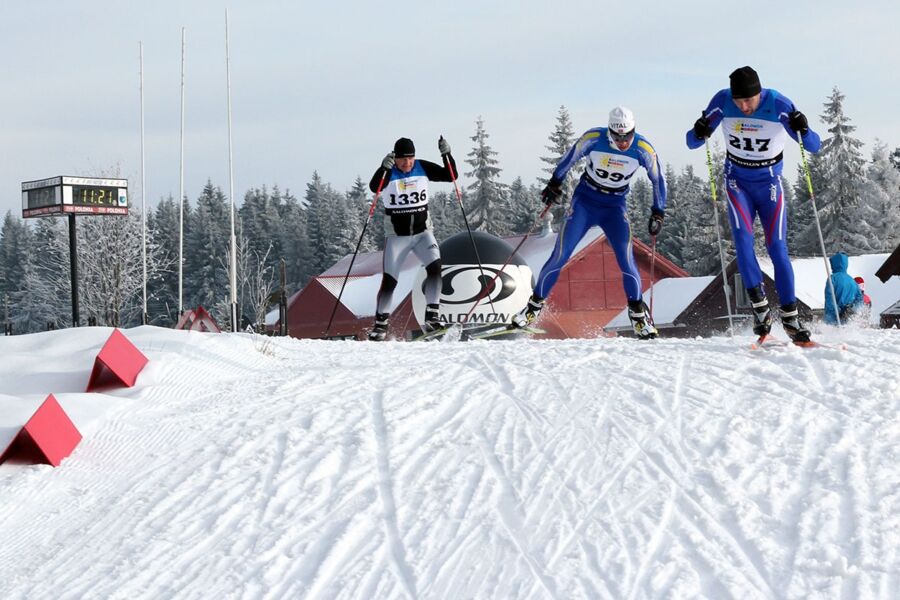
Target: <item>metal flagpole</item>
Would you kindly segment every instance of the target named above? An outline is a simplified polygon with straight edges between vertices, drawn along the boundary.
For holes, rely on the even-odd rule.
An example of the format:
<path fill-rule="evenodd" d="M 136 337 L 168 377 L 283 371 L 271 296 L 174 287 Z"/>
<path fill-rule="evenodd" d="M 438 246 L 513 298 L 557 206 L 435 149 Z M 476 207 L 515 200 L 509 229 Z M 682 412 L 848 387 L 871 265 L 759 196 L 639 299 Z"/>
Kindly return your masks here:
<path fill-rule="evenodd" d="M 184 135 L 185 113 L 185 28 L 182 26 L 181 69 L 181 117 L 180 140 L 180 166 L 179 189 L 179 258 L 178 281 L 178 319 L 183 313 L 183 268 L 184 264 L 183 247 L 184 225 Z"/>
<path fill-rule="evenodd" d="M 147 212 L 146 191 L 145 164 L 144 121 L 144 102 L 143 79 L 143 44 L 139 41 L 140 85 L 140 116 L 141 138 L 141 184 L 142 212 L 141 216 L 142 244 L 143 294 L 142 324 L 148 324 L 147 287 L 147 266 L 146 243 L 146 216 Z"/>
<path fill-rule="evenodd" d="M 185 32 L 182 26 L 181 31 L 181 152 L 178 163 L 178 319 L 184 312 L 184 36 Z"/>
<path fill-rule="evenodd" d="M 238 331 L 237 298 L 236 289 L 237 285 L 236 266 L 237 260 L 236 251 L 234 196 L 233 158 L 232 143 L 232 122 L 230 68 L 229 55 L 228 20 L 228 9 L 225 13 L 225 38 L 227 93 L 229 166 L 230 225 L 230 251 L 231 263 L 230 276 L 231 298 L 231 316 L 232 332 Z"/>

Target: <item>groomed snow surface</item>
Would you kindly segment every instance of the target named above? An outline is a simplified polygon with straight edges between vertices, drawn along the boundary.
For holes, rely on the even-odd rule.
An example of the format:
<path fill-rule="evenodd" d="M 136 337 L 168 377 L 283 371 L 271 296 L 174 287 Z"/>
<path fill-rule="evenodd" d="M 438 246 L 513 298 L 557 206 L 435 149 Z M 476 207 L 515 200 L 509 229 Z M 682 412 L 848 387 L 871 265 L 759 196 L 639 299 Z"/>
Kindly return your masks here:
<path fill-rule="evenodd" d="M 624 339 L 402 343 L 332 342 L 191 333 L 146 327 L 124 331 L 151 360 L 133 389 L 84 395 L 92 360 L 111 330 L 92 327 L 0 339 L 0 447 L 14 434 L 12 420 L 53 392 L 85 437 L 59 468 L 11 462 L 0 465 L 0 599 L 151 598 L 375 598 L 506 599 L 581 598 L 896 599 L 900 591 L 900 330 L 821 330 L 816 339 L 848 348 L 748 350 L 752 336 L 646 342 Z"/>

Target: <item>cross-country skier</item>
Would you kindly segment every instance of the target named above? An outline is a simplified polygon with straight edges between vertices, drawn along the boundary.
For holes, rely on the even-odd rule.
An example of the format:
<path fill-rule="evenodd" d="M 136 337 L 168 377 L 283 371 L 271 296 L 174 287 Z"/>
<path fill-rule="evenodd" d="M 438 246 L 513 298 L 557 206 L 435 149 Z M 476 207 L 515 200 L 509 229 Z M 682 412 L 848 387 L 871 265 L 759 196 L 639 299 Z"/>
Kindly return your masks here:
<path fill-rule="evenodd" d="M 727 148 L 724 171 L 729 205 L 728 215 L 734 238 L 738 266 L 753 307 L 754 333 L 760 336 L 768 335 L 773 319 L 762 283 L 762 275 L 754 250 L 754 222 L 758 213 L 765 233 L 767 250 L 774 266 L 775 282 L 781 307 L 781 319 L 786 332 L 794 342 L 808 342 L 811 334 L 800 322 L 795 292 L 793 269 L 788 255 L 786 213 L 781 179 L 783 150 L 788 136 L 795 138 L 799 132 L 806 150 L 817 152 L 821 145 L 819 136 L 809 128 L 807 118 L 790 100 L 774 89 L 762 88 L 757 74 L 749 65 L 737 69 L 730 74 L 730 88 L 718 91 L 686 137 L 687 144 L 690 149 L 700 148 L 721 122 Z"/>
<path fill-rule="evenodd" d="M 384 341 L 388 328 L 392 299 L 402 265 L 409 252 L 413 252 L 426 268 L 425 292 L 426 306 L 423 328 L 426 333 L 442 327 L 439 318 L 441 283 L 441 262 L 438 244 L 433 234 L 428 209 L 429 196 L 428 181 L 452 182 L 456 167 L 449 143 L 442 136 L 437 144 L 443 161 L 443 166 L 427 161 L 415 159 L 414 141 L 402 137 L 395 142 L 393 151 L 387 154 L 368 185 L 375 194 L 381 188 L 381 201 L 386 214 L 390 219 L 394 234 L 387 237 L 383 254 L 383 278 L 378 294 L 374 326 L 367 336 L 374 341 Z"/>
<path fill-rule="evenodd" d="M 562 194 L 562 184 L 569 170 L 583 157 L 587 158 L 586 168 L 573 194 L 571 206 L 559 233 L 552 253 L 539 274 L 536 286 L 526 307 L 512 319 L 516 327 L 524 327 L 535 321 L 561 272 L 577 245 L 592 226 L 601 227 L 614 251 L 623 276 L 623 283 L 628 302 L 628 313 L 636 336 L 643 339 L 656 338 L 658 334 L 649 317 L 649 312 L 643 300 L 640 275 L 634 258 L 630 226 L 626 209 L 626 198 L 632 177 L 640 166 L 645 168 L 653 187 L 653 202 L 648 228 L 653 237 L 660 232 L 665 214 L 666 189 L 656 152 L 648 140 L 635 131 L 635 119 L 630 109 L 620 106 L 610 111 L 608 126 L 593 128 L 584 133 L 575 145 L 563 156 L 541 196 L 546 205 L 559 202 Z"/>

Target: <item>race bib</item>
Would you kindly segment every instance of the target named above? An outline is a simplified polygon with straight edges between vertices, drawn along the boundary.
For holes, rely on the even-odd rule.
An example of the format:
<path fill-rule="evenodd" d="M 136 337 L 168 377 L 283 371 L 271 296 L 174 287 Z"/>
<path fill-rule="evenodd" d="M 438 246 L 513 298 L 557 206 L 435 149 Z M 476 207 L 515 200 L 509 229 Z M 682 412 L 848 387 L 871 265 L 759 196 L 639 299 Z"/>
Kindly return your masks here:
<path fill-rule="evenodd" d="M 725 117 L 722 124 L 728 153 L 740 159 L 751 161 L 767 161 L 778 158 L 782 155 L 787 137 L 786 131 L 780 122 L 757 119 L 750 117 Z"/>
<path fill-rule="evenodd" d="M 391 180 L 382 192 L 381 201 L 387 212 L 404 209 L 424 207 L 428 202 L 428 178 L 424 175 L 416 175 L 412 173 L 408 176 Z"/>
<path fill-rule="evenodd" d="M 629 185 L 629 181 L 640 165 L 638 160 L 626 155 L 597 151 L 591 151 L 588 156 L 588 166 L 586 170 L 592 181 L 605 188 L 614 190 L 624 188 Z"/>

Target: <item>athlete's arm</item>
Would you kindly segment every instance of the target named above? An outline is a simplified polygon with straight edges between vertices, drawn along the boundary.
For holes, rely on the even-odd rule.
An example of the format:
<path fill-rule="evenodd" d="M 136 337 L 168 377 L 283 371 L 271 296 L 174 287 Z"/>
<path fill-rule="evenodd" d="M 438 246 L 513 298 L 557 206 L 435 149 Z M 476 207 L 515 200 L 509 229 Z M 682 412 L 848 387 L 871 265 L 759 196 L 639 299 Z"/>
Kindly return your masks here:
<path fill-rule="evenodd" d="M 714 132 L 724 116 L 723 110 L 724 102 L 730 100 L 728 90 L 723 89 L 712 98 L 707 107 L 703 112 L 703 116 L 709 120 L 711 131 Z M 703 145 L 705 141 L 697 136 L 692 128 L 686 133 L 686 141 L 688 148 L 695 149 Z"/>
<path fill-rule="evenodd" d="M 555 169 L 552 176 L 551 181 L 559 184 L 565 180 L 569 170 L 582 158 L 588 154 L 602 135 L 599 129 L 591 129 L 584 133 L 581 137 L 568 151 L 562 158 Z"/>
<path fill-rule="evenodd" d="M 428 180 L 438 182 L 450 182 L 459 177 L 455 161 L 450 153 L 443 155 L 443 166 L 434 163 L 429 161 L 423 160 L 418 161 L 424 170 Z"/>

